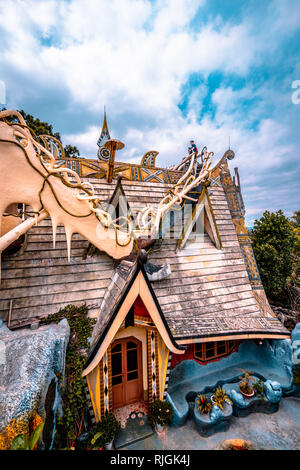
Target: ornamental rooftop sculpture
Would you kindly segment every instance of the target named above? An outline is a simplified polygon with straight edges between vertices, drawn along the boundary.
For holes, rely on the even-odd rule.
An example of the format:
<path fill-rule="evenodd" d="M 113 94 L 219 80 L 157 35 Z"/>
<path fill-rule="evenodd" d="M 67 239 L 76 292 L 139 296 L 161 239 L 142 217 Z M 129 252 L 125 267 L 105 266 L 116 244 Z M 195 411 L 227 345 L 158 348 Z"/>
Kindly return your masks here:
<path fill-rule="evenodd" d="M 126 257 L 132 251 L 134 239 L 145 237 L 156 238 L 161 220 L 174 205 L 181 204 L 183 200 L 196 201 L 187 194 L 194 188 L 208 179 L 210 174 L 209 170 L 213 153 L 205 153 L 203 166 L 197 177 L 193 173 L 195 154 L 189 155 L 189 166 L 187 170 L 168 192 L 156 208 L 152 207 L 146 207 L 137 214 L 137 222 L 134 228 L 129 217 L 120 217 L 113 220 L 110 214 L 106 211 L 101 202 L 101 197 L 97 196 L 92 185 L 86 182 L 82 183 L 77 173 L 69 168 L 62 167 L 55 159 L 53 155 L 44 145 L 51 140 L 51 136 L 42 136 L 43 145 L 38 142 L 38 138 L 31 132 L 21 114 L 16 111 L 7 110 L 0 112 L 0 185 L 1 189 L 0 208 L 0 221 L 7 207 L 13 204 L 22 203 L 31 207 L 35 217 L 30 219 L 9 232 L 0 237 L 0 253 L 22 234 L 26 233 L 33 225 L 50 216 L 53 229 L 53 243 L 55 247 L 57 225 L 61 224 L 65 226 L 68 254 L 70 260 L 70 252 L 72 235 L 76 232 L 82 235 L 100 250 L 105 252 L 115 259 Z M 110 151 L 110 158 L 108 162 L 109 180 L 112 180 L 113 157 L 116 150 L 125 146 L 120 141 L 109 140 L 104 144 Z M 71 182 L 71 177 L 75 179 L 75 183 Z"/>

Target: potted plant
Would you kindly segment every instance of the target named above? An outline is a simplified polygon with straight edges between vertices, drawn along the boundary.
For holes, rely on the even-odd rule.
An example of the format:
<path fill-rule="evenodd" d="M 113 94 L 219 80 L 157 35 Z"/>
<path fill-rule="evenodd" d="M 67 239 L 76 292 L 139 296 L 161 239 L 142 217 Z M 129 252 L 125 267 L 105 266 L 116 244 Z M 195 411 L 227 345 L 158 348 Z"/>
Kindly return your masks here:
<path fill-rule="evenodd" d="M 243 376 L 238 378 L 242 381 L 239 384 L 239 389 L 241 393 L 245 398 L 249 398 L 253 397 L 255 393 L 253 389 L 250 384 L 250 373 L 249 371 L 245 371 Z"/>
<path fill-rule="evenodd" d="M 214 395 L 211 398 L 212 403 L 215 405 L 219 406 L 222 410 L 226 402 L 230 404 L 232 404 L 232 402 L 228 396 L 226 395 L 226 391 L 219 386 L 215 389 Z"/>
<path fill-rule="evenodd" d="M 151 424 L 154 425 L 157 431 L 160 432 L 163 430 L 165 426 L 170 424 L 173 416 L 173 409 L 170 403 L 163 401 L 159 400 L 155 400 L 155 401 L 151 403 L 148 416 Z"/>
<path fill-rule="evenodd" d="M 106 450 L 113 450 L 113 441 L 117 432 L 120 428 L 120 424 L 115 417 L 113 413 L 109 413 L 107 416 L 103 417 L 101 421 L 97 423 L 97 424 L 93 430 L 93 440 L 97 435 L 97 445 L 101 446 L 101 442 L 103 446 L 104 445 Z M 96 442 L 92 442 L 93 446 L 94 446 Z"/>
<path fill-rule="evenodd" d="M 203 395 L 204 394 L 198 394 L 196 400 L 196 404 L 198 405 L 198 409 L 202 414 L 206 414 L 209 413 L 212 407 L 212 405 L 209 398 L 208 397 Z"/>

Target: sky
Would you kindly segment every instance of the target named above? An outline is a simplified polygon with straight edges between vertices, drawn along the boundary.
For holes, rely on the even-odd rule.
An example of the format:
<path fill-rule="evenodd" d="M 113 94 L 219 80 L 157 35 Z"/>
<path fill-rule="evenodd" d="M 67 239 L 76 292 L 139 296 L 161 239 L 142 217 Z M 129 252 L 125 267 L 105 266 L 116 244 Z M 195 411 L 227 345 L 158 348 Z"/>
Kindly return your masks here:
<path fill-rule="evenodd" d="M 235 152 L 235 159 L 230 162 L 231 171 L 238 166 L 246 211 L 246 225 L 252 226 L 255 219 L 260 218 L 265 210 L 274 211 L 281 209 L 288 216 L 300 208 L 300 0 L 0 0 L 0 95 L 4 84 L 6 93 L 5 108 L 20 109 L 52 124 L 55 131 L 60 132 L 64 144 L 76 145 L 83 157 L 96 158 L 98 138 L 101 130 L 105 105 L 111 136 L 125 142 L 125 148 L 117 154 L 117 160 L 139 163 L 146 150 L 158 150 L 157 166 L 165 167 L 178 162 L 186 155 L 191 137 L 200 149 L 205 145 L 214 153 L 215 164 L 230 146 Z"/>

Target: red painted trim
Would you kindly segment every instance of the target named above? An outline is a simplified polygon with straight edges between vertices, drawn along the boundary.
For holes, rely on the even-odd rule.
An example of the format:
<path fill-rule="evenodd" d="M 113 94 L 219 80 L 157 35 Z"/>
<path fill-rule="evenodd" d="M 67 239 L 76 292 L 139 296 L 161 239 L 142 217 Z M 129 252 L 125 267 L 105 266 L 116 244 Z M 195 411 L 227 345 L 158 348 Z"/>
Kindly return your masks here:
<path fill-rule="evenodd" d="M 173 353 L 172 356 L 171 364 L 170 369 L 172 369 L 178 364 L 184 360 L 194 360 L 201 365 L 206 365 L 210 363 L 219 361 L 224 358 L 227 357 L 238 350 L 240 343 L 238 343 L 234 349 L 227 355 L 226 355 L 209 360 L 204 362 L 199 360 L 194 357 L 194 344 L 189 344 L 187 345 L 187 349 L 185 353 L 180 355 Z"/>

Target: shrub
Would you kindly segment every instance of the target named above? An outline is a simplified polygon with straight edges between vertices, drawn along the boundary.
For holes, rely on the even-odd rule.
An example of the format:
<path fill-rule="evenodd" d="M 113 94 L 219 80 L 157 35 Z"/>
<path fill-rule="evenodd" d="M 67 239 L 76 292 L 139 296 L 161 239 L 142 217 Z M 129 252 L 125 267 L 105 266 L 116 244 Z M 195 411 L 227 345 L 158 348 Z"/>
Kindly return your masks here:
<path fill-rule="evenodd" d="M 265 389 L 264 382 L 262 380 L 258 379 L 256 383 L 254 383 L 253 388 L 256 394 L 260 399 L 264 400 L 265 398 Z"/>
<path fill-rule="evenodd" d="M 170 424 L 171 421 L 173 416 L 173 409 L 170 403 L 161 401 L 162 400 L 156 400 L 150 405 L 149 416 L 149 420 L 152 425 L 158 424 L 159 425 L 164 426 Z"/>
<path fill-rule="evenodd" d="M 101 421 L 97 423 L 95 427 L 93 427 L 91 435 L 94 439 L 98 433 L 97 443 L 104 445 L 111 442 L 114 438 L 117 432 L 120 428 L 120 424 L 115 417 L 113 413 L 109 413 L 107 416 L 103 417 Z"/>

